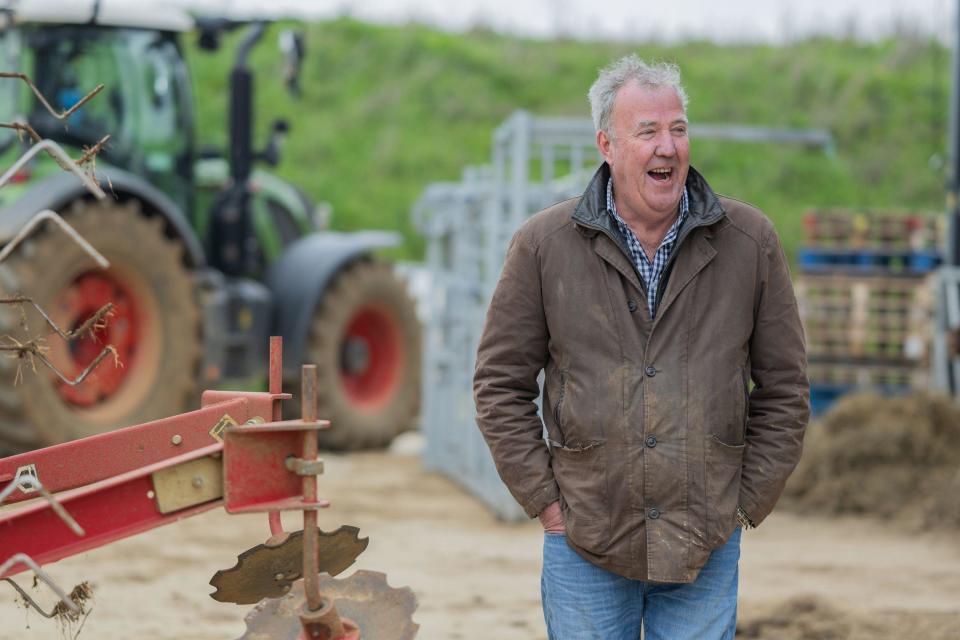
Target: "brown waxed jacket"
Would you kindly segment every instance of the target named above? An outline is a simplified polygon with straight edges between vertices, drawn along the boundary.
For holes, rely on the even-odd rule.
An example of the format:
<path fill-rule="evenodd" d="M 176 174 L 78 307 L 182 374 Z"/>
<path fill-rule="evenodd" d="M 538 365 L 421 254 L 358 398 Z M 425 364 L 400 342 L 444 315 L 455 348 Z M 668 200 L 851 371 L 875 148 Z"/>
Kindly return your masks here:
<path fill-rule="evenodd" d="M 758 524 L 770 513 L 799 458 L 810 406 L 804 340 L 787 264 L 773 225 L 759 210 L 743 202 L 717 196 L 692 167 L 686 182 L 691 206 L 661 284 L 655 319 L 651 321 L 642 282 L 605 204 L 609 167 L 603 164 L 582 197 L 557 204 L 531 217 L 514 236 L 490 306 L 478 352 L 474 388 L 478 421 L 502 479 L 531 518 L 559 498 L 569 544 L 590 562 L 631 579 L 665 582 L 692 582 L 714 548 L 723 544 L 735 528 L 738 504 Z M 545 373 L 540 422 L 536 402 L 540 369 Z"/>

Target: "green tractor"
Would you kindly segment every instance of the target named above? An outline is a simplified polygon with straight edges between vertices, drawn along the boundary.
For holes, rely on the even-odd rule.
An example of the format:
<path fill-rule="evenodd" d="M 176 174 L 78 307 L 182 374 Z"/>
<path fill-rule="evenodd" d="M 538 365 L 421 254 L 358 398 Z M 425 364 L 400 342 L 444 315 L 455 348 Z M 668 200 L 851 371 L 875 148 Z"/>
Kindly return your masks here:
<path fill-rule="evenodd" d="M 67 236 L 51 226 L 36 233 L 0 265 L 0 296 L 21 293 L 34 299 L 64 329 L 76 327 L 107 302 L 115 309 L 104 329 L 70 343 L 51 337 L 48 357 L 69 377 L 80 373 L 107 343 L 116 348 L 120 366 L 105 361 L 79 385 L 65 384 L 44 367 L 21 372 L 22 383 L 13 385 L 16 369 L 29 363 L 0 358 L 0 449 L 22 450 L 150 420 L 197 407 L 198 389 L 243 380 L 266 381 L 269 335 L 283 335 L 285 378 L 294 381 L 303 362 L 318 365 L 321 417 L 332 419 L 336 428 L 324 433 L 327 448 L 349 449 L 382 446 L 413 423 L 419 408 L 420 330 L 412 300 L 390 266 L 374 258 L 374 251 L 398 242 L 398 235 L 382 232 L 335 233 L 323 230 L 325 215 L 299 189 L 254 166 L 277 163 L 287 124 L 278 119 L 263 149 L 253 146 L 253 78 L 247 64 L 248 54 L 264 34 L 266 23 L 197 18 L 174 8 L 98 0 L 22 0 L 0 13 L 0 66 L 27 73 L 57 112 L 69 108 L 98 83 L 106 88 L 63 121 L 47 111 L 24 82 L 0 79 L 0 121 L 25 120 L 42 136 L 56 141 L 75 157 L 109 133 L 112 138 L 97 158 L 97 178 L 109 197 L 95 200 L 78 179 L 40 155 L 0 191 L 0 245 L 8 242 L 39 210 L 54 209 L 111 262 L 108 270 L 100 270 Z M 230 79 L 229 151 L 198 149 L 190 77 L 179 40 L 184 33 L 199 33 L 201 48 L 216 49 L 226 31 L 242 30 Z M 47 327 L 32 310 L 0 307 L 0 334 L 24 341 Z M 298 33 L 283 32 L 288 85 L 295 89 L 303 47 Z M 7 168 L 33 143 L 9 133 L 0 147 Z"/>

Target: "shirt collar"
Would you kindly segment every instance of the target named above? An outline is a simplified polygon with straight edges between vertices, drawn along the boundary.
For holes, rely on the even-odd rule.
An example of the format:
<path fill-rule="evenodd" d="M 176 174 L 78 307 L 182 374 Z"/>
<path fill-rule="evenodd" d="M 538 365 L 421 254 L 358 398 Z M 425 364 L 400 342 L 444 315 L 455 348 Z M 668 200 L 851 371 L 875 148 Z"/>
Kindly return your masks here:
<path fill-rule="evenodd" d="M 689 212 L 689 200 L 687 188 L 688 187 L 684 186 L 679 205 L 679 213 L 677 218 L 668 230 L 660 245 L 673 241 Z M 611 175 L 607 183 L 606 195 L 607 207 L 617 224 L 623 229 L 629 229 L 629 227 L 620 215 L 616 207 L 613 194 L 613 176 Z"/>

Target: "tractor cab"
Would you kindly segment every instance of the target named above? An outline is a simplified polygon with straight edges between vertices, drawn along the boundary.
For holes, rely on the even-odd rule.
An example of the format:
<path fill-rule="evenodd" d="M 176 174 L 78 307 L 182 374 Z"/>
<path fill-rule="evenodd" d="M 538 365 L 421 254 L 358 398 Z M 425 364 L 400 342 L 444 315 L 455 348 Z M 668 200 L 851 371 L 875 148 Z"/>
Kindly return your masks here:
<path fill-rule="evenodd" d="M 319 226 L 318 213 L 298 189 L 254 168 L 257 161 L 273 166 L 279 162 L 280 142 L 287 130 L 286 122 L 278 119 L 263 149 L 253 148 L 253 75 L 245 60 L 265 31 L 266 24 L 213 17 L 197 17 L 167 6 L 138 5 L 135 9 L 117 0 L 79 2 L 17 1 L 14 10 L 0 11 L 0 58 L 9 70 L 25 70 L 43 98 L 15 79 L 0 82 L 0 97 L 7 97 L 0 121 L 26 120 L 40 136 L 72 148 L 75 157 L 109 134 L 110 140 L 98 155 L 98 161 L 134 174 L 167 196 L 188 219 L 201 239 L 212 265 L 231 275 L 260 275 L 285 246 Z M 183 32 L 196 31 L 201 50 L 218 49 L 224 33 L 243 28 L 230 78 L 229 151 L 196 150 L 196 127 L 190 77 L 179 39 Z M 283 32 L 279 43 L 285 56 L 286 83 L 291 92 L 299 92 L 298 73 L 304 45 L 298 34 Z M 59 169 L 52 163 L 35 162 L 20 182 L 45 176 Z M 71 108 L 99 84 L 105 89 L 64 120 L 56 116 Z M 0 130 L 0 152 L 14 148 L 17 136 L 10 130 Z M 247 197 L 251 180 L 265 196 L 255 204 Z"/>
<path fill-rule="evenodd" d="M 34 25 L 21 31 L 22 55 L 32 57 L 32 78 L 40 92 L 57 112 L 67 111 L 100 83 L 105 89 L 64 121 L 58 120 L 32 92 L 28 97 L 27 120 L 39 135 L 78 148 L 90 147 L 109 134 L 110 140 L 99 156 L 105 161 L 142 177 L 168 195 L 186 212 L 193 208 L 190 199 L 192 175 L 194 126 L 189 78 L 176 40 L 171 32 L 139 29 L 77 25 Z"/>
<path fill-rule="evenodd" d="M 6 70 L 25 70 L 44 100 L 24 84 L 5 79 L 2 121 L 26 120 L 40 136 L 77 149 L 92 146 L 108 134 L 111 140 L 98 155 L 105 162 L 142 177 L 169 196 L 184 211 L 192 209 L 192 192 L 194 121 L 189 75 L 176 36 L 194 26 L 188 14 L 174 10 L 145 7 L 134 9 L 117 2 L 100 3 L 27 1 L 0 13 L 0 50 Z M 64 121 L 53 115 L 68 110 L 100 83 L 105 89 Z M 15 137 L 11 132 L 2 140 L 4 149 L 11 147 Z"/>

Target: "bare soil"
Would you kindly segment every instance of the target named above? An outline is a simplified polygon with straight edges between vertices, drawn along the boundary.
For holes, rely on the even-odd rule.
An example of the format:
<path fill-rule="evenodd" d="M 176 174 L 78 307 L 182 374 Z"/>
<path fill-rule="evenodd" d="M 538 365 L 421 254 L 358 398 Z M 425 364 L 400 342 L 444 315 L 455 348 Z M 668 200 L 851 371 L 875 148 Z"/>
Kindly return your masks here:
<path fill-rule="evenodd" d="M 421 603 L 414 617 L 421 626 L 419 638 L 444 640 L 497 639 L 538 640 L 546 637 L 539 604 L 541 532 L 535 521 L 513 526 L 499 522 L 449 479 L 425 472 L 417 456 L 395 452 L 329 456 L 320 494 L 333 500 L 333 507 L 320 514 L 321 527 L 329 531 L 343 524 L 355 524 L 370 540 L 369 548 L 344 575 L 359 567 L 387 572 L 391 586 L 411 586 Z M 742 638 L 811 639 L 960 638 L 960 537 L 949 531 L 909 532 L 874 518 L 776 512 L 759 529 L 745 533 L 741 566 L 740 634 Z M 252 607 L 221 604 L 209 598 L 209 579 L 217 569 L 232 567 L 239 552 L 264 541 L 269 532 L 265 516 L 230 516 L 219 509 L 46 567 L 65 590 L 89 580 L 95 592 L 78 638 L 101 640 L 125 638 L 215 640 L 238 638 L 245 629 L 243 617 Z M 0 583 L 0 640 L 74 637 L 80 624 L 49 621 L 17 604 L 14 589 Z M 42 586 L 33 591 L 52 609 L 54 601 Z M 32 578 L 22 573 L 18 581 L 28 589 Z M 288 528 L 295 528 L 296 518 L 284 518 Z"/>

